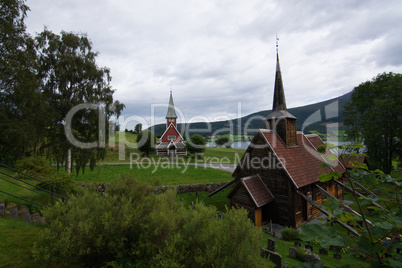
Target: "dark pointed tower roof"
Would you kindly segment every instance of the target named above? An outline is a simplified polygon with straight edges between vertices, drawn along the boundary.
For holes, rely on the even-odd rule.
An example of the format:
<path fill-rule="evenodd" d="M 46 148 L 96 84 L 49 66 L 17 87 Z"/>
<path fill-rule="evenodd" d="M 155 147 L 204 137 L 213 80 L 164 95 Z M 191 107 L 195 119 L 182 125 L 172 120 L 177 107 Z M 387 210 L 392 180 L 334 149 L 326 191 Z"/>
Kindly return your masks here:
<path fill-rule="evenodd" d="M 167 119 L 172 118 L 177 118 L 177 116 L 175 112 L 175 108 L 172 96 L 172 91 L 170 91 L 169 107 L 168 108 L 167 114 L 165 118 Z"/>
<path fill-rule="evenodd" d="M 279 56 L 277 52 L 276 72 L 275 77 L 274 96 L 273 102 L 273 106 L 272 110 L 275 111 L 282 110 L 286 110 L 286 103 L 282 78 L 279 60 Z"/>
<path fill-rule="evenodd" d="M 267 116 L 267 119 L 277 118 L 281 118 L 283 117 L 297 119 L 292 114 L 287 111 L 286 101 L 285 96 L 283 83 L 279 60 L 279 55 L 277 51 L 276 71 L 275 78 L 274 95 L 272 112 Z"/>

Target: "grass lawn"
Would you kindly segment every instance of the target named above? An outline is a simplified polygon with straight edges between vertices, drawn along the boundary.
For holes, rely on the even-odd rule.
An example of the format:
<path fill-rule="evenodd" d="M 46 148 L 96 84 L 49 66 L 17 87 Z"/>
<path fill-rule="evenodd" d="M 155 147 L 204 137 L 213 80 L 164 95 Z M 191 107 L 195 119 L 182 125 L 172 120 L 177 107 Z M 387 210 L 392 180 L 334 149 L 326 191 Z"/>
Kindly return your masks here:
<path fill-rule="evenodd" d="M 231 188 L 227 188 L 210 197 L 208 197 L 209 192 L 205 192 L 205 191 L 197 193 L 199 194 L 200 201 L 196 201 L 196 193 L 178 193 L 176 197 L 180 200 L 182 197 L 184 204 L 190 206 L 192 201 L 195 205 L 198 202 L 202 202 L 204 205 L 209 206 L 215 206 L 217 210 L 218 211 L 222 212 L 226 212 L 226 208 L 225 206 L 229 207 L 229 200 L 227 197 L 228 193 L 233 189 Z"/>
<path fill-rule="evenodd" d="M 0 190 L 28 200 L 41 205 L 47 204 L 50 200 L 50 198 L 28 190 L 29 189 L 32 189 L 38 192 L 44 193 L 48 196 L 45 192 L 38 190 L 33 187 L 2 174 L 0 174 L 0 177 L 17 184 L 15 185 L 0 179 Z M 31 211 L 39 211 L 40 207 L 22 200 L 6 194 L 0 192 L 0 200 L 5 200 L 9 203 L 14 203 L 20 205 L 24 205 L 29 207 Z M 0 168 L 0 171 L 16 177 L 16 174 L 4 168 Z M 37 184 L 32 180 L 26 182 L 28 182 L 35 185 Z M 16 185 L 19 185 L 26 187 L 27 189 L 21 187 Z"/>
<path fill-rule="evenodd" d="M 230 164 L 238 164 L 245 151 L 244 149 L 223 148 L 207 147 L 206 147 L 204 155 L 204 159 L 209 162 L 211 162 L 215 161 L 219 159 L 227 159 L 229 165 Z"/>
<path fill-rule="evenodd" d="M 45 227 L 38 224 L 32 224 L 21 221 L 13 220 L 6 218 L 0 218 L 0 267 L 45 267 L 38 263 L 34 262 L 32 255 L 32 250 L 34 243 L 39 236 L 40 231 Z"/>
<path fill-rule="evenodd" d="M 177 165 L 173 163 L 160 163 L 160 165 L 150 165 L 145 162 L 140 165 L 114 165 L 98 165 L 92 173 L 88 168 L 83 176 L 81 172 L 76 178 L 75 176 L 76 181 L 93 182 L 112 182 L 116 176 L 123 173 L 133 174 L 140 180 L 149 182 L 155 185 L 174 185 L 189 184 L 210 183 L 228 181 L 232 181 L 231 173 L 219 170 L 190 165 Z"/>

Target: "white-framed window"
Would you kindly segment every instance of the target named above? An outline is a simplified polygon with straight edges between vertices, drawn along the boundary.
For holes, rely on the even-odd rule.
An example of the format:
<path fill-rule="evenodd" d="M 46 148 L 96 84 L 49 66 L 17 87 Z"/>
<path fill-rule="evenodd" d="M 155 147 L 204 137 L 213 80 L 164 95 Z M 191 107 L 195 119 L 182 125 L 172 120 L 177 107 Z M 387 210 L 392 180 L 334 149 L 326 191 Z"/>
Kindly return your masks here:
<path fill-rule="evenodd" d="M 168 136 L 168 140 L 176 140 L 176 136 Z"/>

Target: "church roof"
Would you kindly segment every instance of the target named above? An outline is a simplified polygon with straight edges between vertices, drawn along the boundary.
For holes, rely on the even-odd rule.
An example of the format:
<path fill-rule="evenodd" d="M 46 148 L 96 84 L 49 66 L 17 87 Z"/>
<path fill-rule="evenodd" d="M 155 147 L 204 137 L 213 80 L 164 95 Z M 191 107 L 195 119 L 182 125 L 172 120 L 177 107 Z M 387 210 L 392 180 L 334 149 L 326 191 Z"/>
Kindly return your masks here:
<path fill-rule="evenodd" d="M 286 102 L 282 77 L 279 60 L 279 56 L 277 52 L 276 72 L 275 76 L 274 95 L 272 112 L 265 118 L 268 119 L 289 118 L 295 119 L 297 118 L 287 111 L 287 109 Z"/>
<path fill-rule="evenodd" d="M 274 96 L 273 102 L 273 106 L 272 110 L 274 111 L 285 110 L 287 109 L 286 104 L 284 89 L 281 72 L 278 53 L 277 52 L 276 72 L 275 77 Z"/>
<path fill-rule="evenodd" d="M 167 149 L 171 143 L 172 144 L 177 148 L 175 149 L 185 149 L 185 144 L 182 142 L 176 142 L 178 143 L 172 142 L 173 143 L 169 142 L 165 142 L 158 144 L 156 147 L 157 150 L 167 150 Z"/>
<path fill-rule="evenodd" d="M 282 142 L 278 141 L 278 138 L 276 134 L 270 131 L 264 130 L 260 130 L 267 143 L 281 162 L 284 169 L 297 188 L 300 188 L 314 183 L 319 182 L 319 176 L 324 173 L 329 173 L 334 169 L 341 172 L 344 171 L 343 167 L 338 163 L 333 167 L 320 168 L 321 163 L 328 161 L 321 156 L 316 150 L 316 148 L 310 140 L 314 140 L 315 145 L 318 146 L 318 139 L 316 139 L 317 135 L 309 135 L 309 137 L 300 132 L 297 133 L 297 141 L 300 146 L 290 148 L 286 147 Z M 320 145 L 324 144 L 321 139 Z"/>
<path fill-rule="evenodd" d="M 297 133 L 297 141 L 299 146 L 295 147 L 286 147 L 280 140 L 277 134 L 272 131 L 264 129 L 260 129 L 257 135 L 261 135 L 268 146 L 280 164 L 277 168 L 282 168 L 295 186 L 299 188 L 318 182 L 319 182 L 319 176 L 324 173 L 330 173 L 331 171 L 344 172 L 344 168 L 338 161 L 334 161 L 332 167 L 319 168 L 323 162 L 329 163 L 328 160 L 317 152 L 317 146 L 324 144 L 318 135 L 309 135 L 307 136 L 300 132 Z M 233 174 L 236 174 L 237 170 L 242 168 L 244 155 L 243 157 Z M 254 146 L 251 143 L 246 151 L 245 155 L 251 152 Z"/>
<path fill-rule="evenodd" d="M 256 206 L 256 207 L 260 207 L 274 200 L 274 197 L 267 187 L 263 182 L 259 176 L 258 174 L 250 176 L 243 178 L 241 178 L 241 182 L 244 186 L 245 188 L 252 198 Z"/>
<path fill-rule="evenodd" d="M 172 91 L 170 91 L 169 107 L 168 108 L 167 114 L 165 118 L 167 119 L 172 118 L 177 118 L 177 116 L 175 112 L 175 108 L 172 95 Z"/>

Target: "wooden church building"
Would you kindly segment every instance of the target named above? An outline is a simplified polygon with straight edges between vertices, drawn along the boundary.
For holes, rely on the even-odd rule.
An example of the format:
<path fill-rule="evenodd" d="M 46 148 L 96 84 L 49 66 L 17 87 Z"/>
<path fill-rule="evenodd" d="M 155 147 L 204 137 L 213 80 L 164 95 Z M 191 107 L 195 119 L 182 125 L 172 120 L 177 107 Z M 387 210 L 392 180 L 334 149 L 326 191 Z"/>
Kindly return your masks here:
<path fill-rule="evenodd" d="M 173 101 L 172 92 L 170 92 L 170 96 L 168 108 L 166 116 L 166 129 L 160 138 L 161 142 L 156 146 L 156 154 L 159 156 L 167 156 L 188 155 L 186 150 L 184 141 L 182 136 L 177 129 L 177 117 Z"/>
<path fill-rule="evenodd" d="M 325 197 L 324 191 L 339 199 L 343 199 L 343 188 L 337 183 L 333 181 L 321 183 L 319 179 L 320 174 L 332 171 L 344 172 L 344 168 L 338 160 L 330 167 L 320 168 L 321 164 L 328 161 L 325 157 L 329 152 L 324 155 L 318 153 L 317 148 L 324 143 L 318 135 L 306 135 L 296 129 L 296 122 L 297 118 L 287 111 L 278 53 L 277 54 L 273 106 L 272 111 L 265 119 L 265 129 L 259 129 L 232 175 L 234 179 L 234 185 L 228 196 L 230 200 L 230 206 L 244 208 L 249 212 L 249 216 L 258 227 L 270 221 L 286 226 L 297 227 L 321 214 L 321 210 L 311 204 L 322 204 Z"/>

